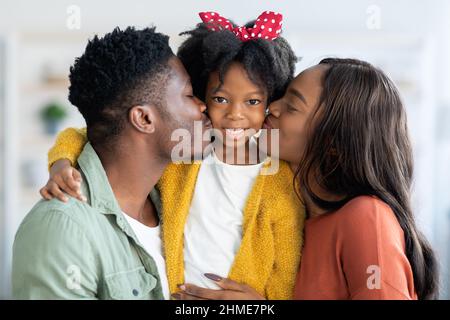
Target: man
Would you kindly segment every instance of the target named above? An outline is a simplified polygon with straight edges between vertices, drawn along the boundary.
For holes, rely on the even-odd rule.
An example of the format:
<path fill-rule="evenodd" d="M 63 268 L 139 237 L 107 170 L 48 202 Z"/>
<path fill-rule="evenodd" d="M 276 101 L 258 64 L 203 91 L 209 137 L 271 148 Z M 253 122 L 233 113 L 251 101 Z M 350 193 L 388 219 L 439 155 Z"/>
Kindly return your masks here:
<path fill-rule="evenodd" d="M 123 31 L 117 28 L 102 38 L 95 37 L 89 42 L 83 55 L 77 59 L 70 71 L 70 88 L 69 99 L 86 119 L 88 142 L 78 160 L 78 165 L 83 177 L 82 191 L 87 197 L 87 203 L 71 197 L 65 204 L 56 199 L 38 202 L 21 224 L 16 236 L 13 252 L 13 297 L 20 299 L 162 299 L 169 296 L 159 233 L 158 196 L 154 187 L 171 159 L 171 152 L 176 143 L 170 140 L 173 130 L 180 128 L 193 133 L 195 121 L 203 121 L 203 130 L 210 126 L 209 121 L 205 115 L 205 105 L 193 96 L 189 77 L 183 66 L 170 49 L 167 36 L 155 32 L 154 28 L 139 30 L 130 27 Z M 139 228 L 148 228 L 149 239 L 143 239 Z"/>

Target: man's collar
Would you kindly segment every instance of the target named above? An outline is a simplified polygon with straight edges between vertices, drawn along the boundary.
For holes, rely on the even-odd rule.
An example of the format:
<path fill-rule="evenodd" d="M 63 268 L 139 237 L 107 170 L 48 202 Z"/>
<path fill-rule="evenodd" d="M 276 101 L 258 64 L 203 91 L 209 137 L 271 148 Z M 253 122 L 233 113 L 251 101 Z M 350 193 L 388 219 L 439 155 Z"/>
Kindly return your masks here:
<path fill-rule="evenodd" d="M 89 141 L 85 146 L 78 160 L 78 163 L 85 177 L 89 192 L 90 205 L 94 208 L 105 214 L 110 214 L 121 215 L 121 209 L 116 199 L 103 166 L 96 152 Z"/>

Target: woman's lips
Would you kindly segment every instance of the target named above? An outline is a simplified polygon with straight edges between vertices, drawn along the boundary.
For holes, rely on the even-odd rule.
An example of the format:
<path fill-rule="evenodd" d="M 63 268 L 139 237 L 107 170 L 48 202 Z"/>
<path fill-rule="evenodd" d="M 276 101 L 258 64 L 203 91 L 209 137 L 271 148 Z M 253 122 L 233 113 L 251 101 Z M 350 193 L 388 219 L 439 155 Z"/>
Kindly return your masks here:
<path fill-rule="evenodd" d="M 269 118 L 267 116 L 263 124 L 263 129 L 273 129 L 273 127 L 271 123 Z"/>

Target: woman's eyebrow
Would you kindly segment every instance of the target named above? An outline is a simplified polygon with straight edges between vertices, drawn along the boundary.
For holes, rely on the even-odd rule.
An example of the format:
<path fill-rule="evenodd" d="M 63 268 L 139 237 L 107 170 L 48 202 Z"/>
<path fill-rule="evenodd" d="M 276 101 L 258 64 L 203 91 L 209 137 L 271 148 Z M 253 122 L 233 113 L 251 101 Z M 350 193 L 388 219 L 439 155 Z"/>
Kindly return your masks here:
<path fill-rule="evenodd" d="M 308 104 L 305 98 L 301 92 L 293 88 L 289 88 L 288 92 L 293 95 L 300 99 L 304 103 L 307 105 L 308 105 Z"/>

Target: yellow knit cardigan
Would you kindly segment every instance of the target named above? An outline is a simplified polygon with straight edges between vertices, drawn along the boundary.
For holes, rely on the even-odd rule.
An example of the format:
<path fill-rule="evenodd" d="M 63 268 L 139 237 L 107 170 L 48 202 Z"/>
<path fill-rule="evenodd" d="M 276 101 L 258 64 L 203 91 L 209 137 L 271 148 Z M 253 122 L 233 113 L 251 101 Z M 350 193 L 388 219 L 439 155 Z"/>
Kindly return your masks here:
<path fill-rule="evenodd" d="M 272 175 L 259 174 L 251 191 L 244 210 L 243 233 L 242 241 L 228 276 L 232 280 L 249 285 L 268 299 L 291 299 L 301 254 L 305 211 L 293 189 L 293 174 L 287 163 L 280 161 L 278 172 Z M 162 209 L 162 235 L 166 265 L 170 293 L 178 291 L 177 284 L 184 284 L 184 229 L 194 191 L 196 181 L 201 164 L 169 164 L 158 184 L 161 197 Z M 86 133 L 85 129 L 68 128 L 59 134 L 55 144 L 49 151 L 49 165 L 53 164 L 56 160 L 64 158 L 69 159 L 74 166 L 77 158 L 86 142 Z M 271 164 L 266 162 L 265 168 Z"/>

